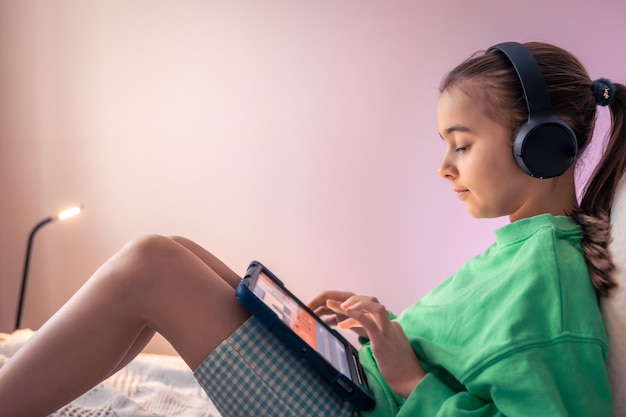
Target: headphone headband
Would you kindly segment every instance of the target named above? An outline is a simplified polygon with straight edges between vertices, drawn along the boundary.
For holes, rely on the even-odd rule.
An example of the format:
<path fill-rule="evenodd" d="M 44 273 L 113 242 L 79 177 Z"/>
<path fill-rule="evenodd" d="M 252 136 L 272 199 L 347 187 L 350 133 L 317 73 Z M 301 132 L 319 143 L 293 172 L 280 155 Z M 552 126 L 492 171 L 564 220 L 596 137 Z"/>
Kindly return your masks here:
<path fill-rule="evenodd" d="M 525 95 L 530 119 L 533 115 L 551 111 L 551 107 L 546 85 L 543 75 L 534 57 L 525 46 L 516 42 L 504 42 L 492 46 L 487 50 L 496 50 L 501 52 L 506 56 L 513 66 L 517 73 Z"/>

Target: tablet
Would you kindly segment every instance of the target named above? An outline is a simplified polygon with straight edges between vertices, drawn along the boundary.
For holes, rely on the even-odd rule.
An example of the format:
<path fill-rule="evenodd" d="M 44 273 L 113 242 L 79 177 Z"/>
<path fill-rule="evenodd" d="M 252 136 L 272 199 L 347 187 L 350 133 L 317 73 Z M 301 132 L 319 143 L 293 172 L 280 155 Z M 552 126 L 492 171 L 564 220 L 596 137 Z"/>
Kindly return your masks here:
<path fill-rule="evenodd" d="M 241 304 L 283 342 L 304 357 L 322 376 L 338 394 L 353 404 L 357 410 L 371 410 L 374 406 L 374 399 L 368 387 L 366 377 L 358 358 L 358 351 L 347 339 L 326 324 L 301 301 L 288 291 L 280 280 L 258 261 L 252 261 L 249 266 L 245 276 L 236 289 L 236 297 Z"/>

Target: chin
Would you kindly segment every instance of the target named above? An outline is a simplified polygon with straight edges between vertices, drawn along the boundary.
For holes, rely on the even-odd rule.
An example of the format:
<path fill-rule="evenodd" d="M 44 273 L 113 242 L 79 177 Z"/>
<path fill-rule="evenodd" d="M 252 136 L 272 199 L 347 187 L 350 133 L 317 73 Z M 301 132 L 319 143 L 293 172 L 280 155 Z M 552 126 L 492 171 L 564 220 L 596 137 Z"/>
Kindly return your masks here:
<path fill-rule="evenodd" d="M 472 217 L 476 219 L 493 219 L 503 217 L 509 215 L 507 214 L 503 214 L 487 212 L 474 209 L 476 208 L 466 207 L 466 210 L 468 214 Z"/>

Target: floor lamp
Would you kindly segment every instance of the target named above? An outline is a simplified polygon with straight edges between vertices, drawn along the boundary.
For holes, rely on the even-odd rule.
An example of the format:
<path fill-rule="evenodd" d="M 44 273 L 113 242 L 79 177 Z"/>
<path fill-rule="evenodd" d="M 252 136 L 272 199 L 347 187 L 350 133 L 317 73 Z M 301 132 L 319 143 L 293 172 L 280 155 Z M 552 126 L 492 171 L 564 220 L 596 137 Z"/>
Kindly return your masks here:
<path fill-rule="evenodd" d="M 82 208 L 78 206 L 75 206 L 63 211 L 56 216 L 52 217 L 48 217 L 42 220 L 33 227 L 29 235 L 23 268 L 23 272 L 18 303 L 15 326 L 15 330 L 20 328 L 26 288 L 30 260 L 34 238 L 37 232 L 45 225 L 58 220 L 62 221 L 79 214 Z"/>

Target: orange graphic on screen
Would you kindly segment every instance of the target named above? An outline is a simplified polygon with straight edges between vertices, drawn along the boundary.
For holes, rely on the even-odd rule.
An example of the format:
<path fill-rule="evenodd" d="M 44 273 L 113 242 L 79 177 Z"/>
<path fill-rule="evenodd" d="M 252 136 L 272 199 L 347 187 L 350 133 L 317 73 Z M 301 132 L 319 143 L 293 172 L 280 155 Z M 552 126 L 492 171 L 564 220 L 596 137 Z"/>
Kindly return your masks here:
<path fill-rule="evenodd" d="M 311 346 L 318 350 L 316 324 L 314 317 L 300 307 L 296 302 L 292 300 L 285 294 L 264 274 L 260 274 L 257 283 L 257 287 L 263 291 L 262 299 L 282 320 L 286 324 L 306 342 Z"/>

